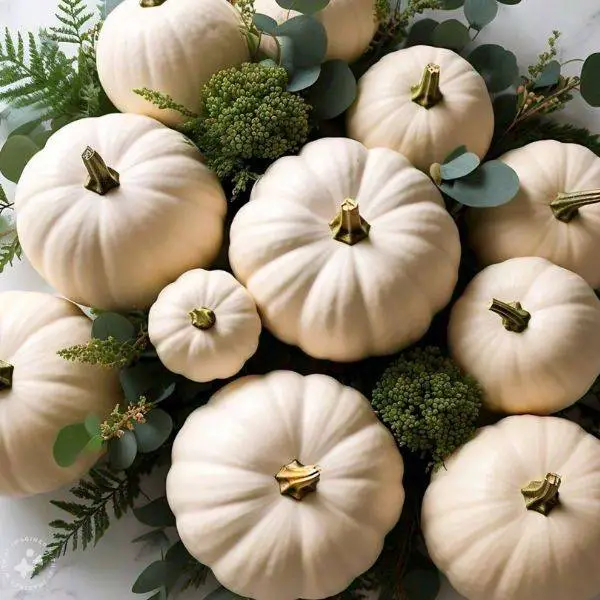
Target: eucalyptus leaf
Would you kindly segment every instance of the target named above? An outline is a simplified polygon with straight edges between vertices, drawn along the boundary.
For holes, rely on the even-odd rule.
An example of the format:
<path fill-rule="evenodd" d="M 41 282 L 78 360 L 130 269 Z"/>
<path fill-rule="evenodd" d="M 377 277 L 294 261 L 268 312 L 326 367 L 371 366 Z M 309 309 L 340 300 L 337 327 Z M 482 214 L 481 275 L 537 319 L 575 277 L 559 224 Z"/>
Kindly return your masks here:
<path fill-rule="evenodd" d="M 561 64 L 557 61 L 551 61 L 546 66 L 535 81 L 533 87 L 537 89 L 556 85 L 559 81 L 561 73 Z"/>
<path fill-rule="evenodd" d="M 438 570 L 428 569 L 416 569 L 407 573 L 402 580 L 402 588 L 406 596 L 407 600 L 435 600 L 439 592 L 441 586 L 441 582 Z"/>
<path fill-rule="evenodd" d="M 162 587 L 157 593 L 151 596 L 148 600 L 168 600 L 168 592 L 165 587 Z"/>
<path fill-rule="evenodd" d="M 326 31 L 322 23 L 313 17 L 305 15 L 300 15 L 284 21 L 276 30 L 277 36 L 290 38 L 293 42 L 293 63 L 295 68 L 307 67 L 321 64 L 324 59 L 327 48 L 327 36 Z"/>
<path fill-rule="evenodd" d="M 509 5 L 515 5 L 520 3 L 522 1 L 520 0 L 496 0 L 502 4 Z"/>
<path fill-rule="evenodd" d="M 79 423 L 65 426 L 59 431 L 54 444 L 53 451 L 54 461 L 61 467 L 66 468 L 73 465 L 84 450 L 90 440 L 90 436 L 84 423 Z"/>
<path fill-rule="evenodd" d="M 165 399 L 168 395 L 161 397 L 167 392 L 173 393 L 174 389 L 169 387 L 176 381 L 176 375 L 170 372 L 158 361 L 152 361 L 150 362 L 140 362 L 132 366 L 122 369 L 119 374 L 120 381 L 127 400 L 131 403 L 137 402 L 141 396 L 146 396 L 148 400 L 153 402 L 158 400 Z"/>
<path fill-rule="evenodd" d="M 245 598 L 240 596 L 229 590 L 224 587 L 220 587 L 214 591 L 204 598 L 204 600 L 246 600 Z"/>
<path fill-rule="evenodd" d="M 438 25 L 433 32 L 432 37 L 432 43 L 436 46 L 459 51 L 463 49 L 471 40 L 469 32 L 466 26 L 456 19 L 451 19 L 443 22 Z"/>
<path fill-rule="evenodd" d="M 165 560 L 166 560 L 181 567 L 185 567 L 191 563 L 197 562 L 195 558 L 189 553 L 181 540 L 179 540 L 168 549 L 165 556 Z"/>
<path fill-rule="evenodd" d="M 137 441 L 132 431 L 126 430 L 122 437 L 111 439 L 108 445 L 108 455 L 109 461 L 112 467 L 117 470 L 124 470 L 129 468 L 133 463 L 137 455 Z"/>
<path fill-rule="evenodd" d="M 99 452 L 104 447 L 105 441 L 101 435 L 95 435 L 89 439 L 89 441 L 84 448 L 83 452 Z"/>
<path fill-rule="evenodd" d="M 138 594 L 143 594 L 154 591 L 160 588 L 170 589 L 175 583 L 180 574 L 178 570 L 173 568 L 172 564 L 164 560 L 160 560 L 151 564 L 143 571 L 134 584 L 132 588 L 132 592 Z"/>
<path fill-rule="evenodd" d="M 35 132 L 43 130 L 42 121 L 39 117 L 21 124 L 9 133 L 8 137 L 18 136 L 21 135 L 25 136 L 29 136 Z"/>
<path fill-rule="evenodd" d="M 156 404 L 160 403 L 172 396 L 175 391 L 176 387 L 176 383 L 172 382 L 164 387 L 158 386 L 157 391 L 156 397 L 153 397 L 152 402 Z"/>
<path fill-rule="evenodd" d="M 14 183 L 18 182 L 24 169 L 33 156 L 39 151 L 39 148 L 30 138 L 23 135 L 15 135 L 8 138 L 0 151 L 0 171 L 5 178 Z"/>
<path fill-rule="evenodd" d="M 505 49 L 501 46 L 493 44 L 487 44 L 476 47 L 467 58 L 472 65 L 483 77 L 490 92 L 495 93 L 501 92 L 514 83 L 519 78 L 519 70 L 516 57 L 513 53 Z"/>
<path fill-rule="evenodd" d="M 494 20 L 498 12 L 498 5 L 496 0 L 465 0 L 464 7 L 464 13 L 471 27 L 479 31 Z"/>
<path fill-rule="evenodd" d="M 463 6 L 465 1 L 466 0 L 442 0 L 441 3 L 441 8 L 444 10 L 451 10 L 459 8 Z"/>
<path fill-rule="evenodd" d="M 136 424 L 134 432 L 137 442 L 138 451 L 142 453 L 147 453 L 155 451 L 162 446 L 169 437 L 173 429 L 173 421 L 170 415 L 164 411 L 159 409 L 153 409 L 146 417 L 146 422 Z"/>
<path fill-rule="evenodd" d="M 495 121 L 495 128 L 497 133 L 500 134 L 504 132 L 511 124 L 515 119 L 517 112 L 517 103 L 518 99 L 516 94 L 502 94 L 494 99 L 493 105 Z"/>
<path fill-rule="evenodd" d="M 449 196 L 463 205 L 473 207 L 493 207 L 505 204 L 514 198 L 519 190 L 519 178 L 515 171 L 499 160 L 485 162 L 477 169 L 467 176 L 449 183 L 444 182 L 440 185 L 440 189 Z"/>
<path fill-rule="evenodd" d="M 322 10 L 329 4 L 330 0 L 276 0 L 278 5 L 285 9 L 292 10 L 305 14 L 312 14 Z"/>
<path fill-rule="evenodd" d="M 441 165 L 440 171 L 442 179 L 446 181 L 459 179 L 468 175 L 478 168 L 480 161 L 479 157 L 473 153 L 467 152 Z"/>
<path fill-rule="evenodd" d="M 345 61 L 336 59 L 325 62 L 321 68 L 321 73 L 316 83 L 309 89 L 308 102 L 313 108 L 314 114 L 321 119 L 331 119 L 337 117 L 350 107 L 356 97 L 357 89 L 356 78 Z"/>
<path fill-rule="evenodd" d="M 287 72 L 289 77 L 293 76 L 294 68 L 294 42 L 290 37 L 284 36 L 277 36 L 276 38 L 279 50 L 279 63 Z"/>
<path fill-rule="evenodd" d="M 111 337 L 120 342 L 125 342 L 136 338 L 136 330 L 134 325 L 125 317 L 117 313 L 109 312 L 101 313 L 93 322 L 92 327 L 92 337 L 96 339 L 105 340 Z"/>
<path fill-rule="evenodd" d="M 54 133 L 50 130 L 36 130 L 29 136 L 32 141 L 37 145 L 39 149 L 43 149 L 49 139 Z"/>
<path fill-rule="evenodd" d="M 165 534 L 163 529 L 156 529 L 139 536 L 132 540 L 132 543 L 141 543 L 159 547 L 162 548 L 166 548 L 170 543 L 168 536 Z"/>
<path fill-rule="evenodd" d="M 600 53 L 596 53 L 589 56 L 584 63 L 581 74 L 581 83 L 580 88 L 582 97 L 591 107 L 600 107 Z"/>
<path fill-rule="evenodd" d="M 456 148 L 445 157 L 447 158 L 444 159 L 442 164 L 446 164 L 468 152 L 468 150 L 466 146 L 465 145 L 461 145 Z"/>
<path fill-rule="evenodd" d="M 316 82 L 321 72 L 321 65 L 314 65 L 314 66 L 298 69 L 295 70 L 287 85 L 287 90 L 291 92 L 297 92 L 308 88 Z"/>
<path fill-rule="evenodd" d="M 253 21 L 256 27 L 260 30 L 268 34 L 274 35 L 278 25 L 277 21 L 271 17 L 267 15 L 259 13 L 255 13 L 253 16 Z"/>
<path fill-rule="evenodd" d="M 134 508 L 133 512 L 137 520 L 146 525 L 153 527 L 168 527 L 175 526 L 175 518 L 167 502 L 167 498 L 163 496 L 142 507 Z"/>
<path fill-rule="evenodd" d="M 425 45 L 430 45 L 432 42 L 434 32 L 440 23 L 436 20 L 427 18 L 428 19 L 423 19 L 414 23 L 409 32 L 406 42 L 406 46 Z"/>

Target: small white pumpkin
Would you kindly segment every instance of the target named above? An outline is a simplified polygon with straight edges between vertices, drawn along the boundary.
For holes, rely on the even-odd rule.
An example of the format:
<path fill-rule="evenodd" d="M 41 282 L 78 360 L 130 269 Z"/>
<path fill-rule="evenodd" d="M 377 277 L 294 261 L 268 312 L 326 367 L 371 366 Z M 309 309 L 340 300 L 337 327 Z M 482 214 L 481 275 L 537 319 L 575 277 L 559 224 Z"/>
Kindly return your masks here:
<path fill-rule="evenodd" d="M 368 356 L 389 354 L 419 339 L 429 327 L 433 315 L 449 301 L 457 279 L 460 250 L 457 228 L 445 209 L 440 193 L 429 178 L 415 168 L 399 153 L 383 148 L 368 150 L 358 142 L 342 138 L 325 138 L 306 145 L 298 156 L 283 158 L 275 162 L 254 186 L 250 202 L 238 212 L 231 227 L 229 257 L 234 272 L 255 298 L 265 325 L 284 342 L 297 345 L 310 356 L 340 361 L 354 361 Z"/>
<path fill-rule="evenodd" d="M 191 268 L 208 265 L 217 254 L 222 241 L 226 199 L 217 177 L 202 163 L 200 154 L 184 136 L 145 116 L 114 114 L 95 119 L 83 119 L 66 126 L 52 136 L 43 150 L 33 157 L 22 174 L 16 191 L 17 230 L 25 253 L 36 270 L 59 292 L 78 303 L 105 309 L 143 308 L 150 305 L 163 287 Z"/>
<path fill-rule="evenodd" d="M 366 51 L 374 36 L 378 25 L 376 17 L 376 4 L 374 0 L 331 0 L 323 10 L 312 15 L 323 24 L 327 34 L 327 49 L 326 60 L 339 59 L 349 62 L 355 61 Z M 267 15 L 281 23 L 301 13 L 283 8 L 274 0 L 255 0 L 254 5 L 256 12 Z"/>
<path fill-rule="evenodd" d="M 249 60 L 248 46 L 242 31 L 242 23 L 238 11 L 226 0 L 124 0 L 110 14 L 103 25 L 97 45 L 97 68 L 101 83 L 111 101 L 122 112 L 138 113 L 153 117 L 169 125 L 179 124 L 183 118 L 177 111 L 160 109 L 134 92 L 135 89 L 147 88 L 170 96 L 190 111 L 198 112 L 200 108 L 200 92 L 203 85 L 218 71 Z"/>
<path fill-rule="evenodd" d="M 209 271 L 197 269 L 185 273 L 161 292 L 149 313 L 148 334 L 160 359 L 168 369 L 193 381 L 202 382 L 231 377 L 240 371 L 244 364 L 256 351 L 261 330 L 261 322 L 253 299 L 244 287 L 229 273 L 222 271 Z"/>
<path fill-rule="evenodd" d="M 580 275 L 594 288 L 600 288 L 600 158 L 590 150 L 579 145 L 547 140 L 533 143 L 505 154 L 500 158 L 518 174 L 520 181 L 520 191 L 512 201 L 500 207 L 468 210 L 467 217 L 470 244 L 483 264 L 489 264 L 519 256 L 540 256 Z"/>
<path fill-rule="evenodd" d="M 382 549 L 384 538 L 398 520 L 404 503 L 403 462 L 390 433 L 378 421 L 365 397 L 357 391 L 323 375 L 302 376 L 294 372 L 280 371 L 264 376 L 244 377 L 226 386 L 189 417 L 174 442 L 171 468 L 167 480 L 167 498 L 177 520 L 177 529 L 184 544 L 194 557 L 210 567 L 223 585 L 242 596 L 260 600 L 318 599 L 333 596 L 347 587 L 353 579 L 372 566 Z"/>
<path fill-rule="evenodd" d="M 480 383 L 485 393 L 484 402 L 491 409 L 505 412 L 546 414 L 558 411 L 580 399 L 591 386 L 600 373 L 600 301 L 582 278 L 541 258 L 530 257 L 512 259 L 486 268 L 475 277 L 452 309 L 448 334 L 448 342 L 453 359 Z"/>
<path fill-rule="evenodd" d="M 357 99 L 347 114 L 347 135 L 369 147 L 387 147 L 401 152 L 419 169 L 428 171 L 432 163 L 441 163 L 451 151 L 462 145 L 482 159 L 488 151 L 494 131 L 494 115 L 491 99 L 483 79 L 466 60 L 450 50 L 425 46 L 417 46 L 388 54 L 369 69 L 359 80 Z"/>
<path fill-rule="evenodd" d="M 497 424 L 481 429 L 474 439 L 457 451 L 434 475 L 424 497 L 421 524 L 431 558 L 457 591 L 469 600 L 591 600 L 600 590 L 600 441 L 588 434 L 576 424 L 561 418 L 524 415 L 505 418 Z"/>
<path fill-rule="evenodd" d="M 65 426 L 82 421 L 92 413 L 103 420 L 122 398 L 116 372 L 102 368 L 70 362 L 58 356 L 57 351 L 74 345 L 87 343 L 90 339 L 92 323 L 77 306 L 66 300 L 44 293 L 11 291 L 0 293 L 0 495 L 21 496 L 51 491 L 80 477 L 90 469 L 99 457 L 99 453 L 85 452 L 72 467 L 61 468 L 54 461 L 53 448 L 58 432 Z"/>

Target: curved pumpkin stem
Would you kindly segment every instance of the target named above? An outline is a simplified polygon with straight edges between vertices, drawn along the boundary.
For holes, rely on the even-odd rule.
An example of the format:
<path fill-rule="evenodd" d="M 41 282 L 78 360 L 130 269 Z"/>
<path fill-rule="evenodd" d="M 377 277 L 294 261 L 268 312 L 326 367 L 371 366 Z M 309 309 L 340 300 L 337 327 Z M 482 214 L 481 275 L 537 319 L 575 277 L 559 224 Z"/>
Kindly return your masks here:
<path fill-rule="evenodd" d="M 308 494 L 316 491 L 320 478 L 321 468 L 316 465 L 311 465 L 305 466 L 297 460 L 293 461 L 281 468 L 275 477 L 279 484 L 281 494 L 289 496 L 296 500 L 300 501 Z"/>
<path fill-rule="evenodd" d="M 329 226 L 335 240 L 345 243 L 349 245 L 353 245 L 368 237 L 370 229 L 370 225 L 361 217 L 357 203 L 354 199 L 347 198 L 342 202 L 340 210 L 334 219 L 330 222 Z"/>
<path fill-rule="evenodd" d="M 213 310 L 205 307 L 200 308 L 192 310 L 189 314 L 192 325 L 198 329 L 203 330 L 208 330 L 212 328 L 216 323 L 216 316 Z"/>
<path fill-rule="evenodd" d="M 120 186 L 119 175 L 115 170 L 107 166 L 103 159 L 95 150 L 88 146 L 82 155 L 82 158 L 89 175 L 85 188 L 100 195 L 105 195 L 112 190 Z"/>
<path fill-rule="evenodd" d="M 509 331 L 517 333 L 521 333 L 527 329 L 531 317 L 530 313 L 523 309 L 519 302 L 506 303 L 496 299 L 494 299 L 489 307 L 489 310 L 501 316 L 504 327 Z"/>
<path fill-rule="evenodd" d="M 140 6 L 144 8 L 148 8 L 161 6 L 167 0 L 140 0 Z"/>
<path fill-rule="evenodd" d="M 10 389 L 12 387 L 14 366 L 9 363 L 0 359 L 0 390 Z"/>
<path fill-rule="evenodd" d="M 551 202 L 550 205 L 554 215 L 560 221 L 567 223 L 577 216 L 579 209 L 584 206 L 593 204 L 600 203 L 600 189 L 587 191 L 566 193 L 559 193 L 556 199 Z"/>
<path fill-rule="evenodd" d="M 412 101 L 427 109 L 434 107 L 443 99 L 443 95 L 440 89 L 440 74 L 441 70 L 439 65 L 429 64 L 425 68 L 422 78 L 419 84 L 412 87 Z"/>
<path fill-rule="evenodd" d="M 544 480 L 536 480 L 532 481 L 520 490 L 525 500 L 526 508 L 537 512 L 546 516 L 559 504 L 559 490 L 561 483 L 561 476 L 553 473 L 548 473 Z"/>

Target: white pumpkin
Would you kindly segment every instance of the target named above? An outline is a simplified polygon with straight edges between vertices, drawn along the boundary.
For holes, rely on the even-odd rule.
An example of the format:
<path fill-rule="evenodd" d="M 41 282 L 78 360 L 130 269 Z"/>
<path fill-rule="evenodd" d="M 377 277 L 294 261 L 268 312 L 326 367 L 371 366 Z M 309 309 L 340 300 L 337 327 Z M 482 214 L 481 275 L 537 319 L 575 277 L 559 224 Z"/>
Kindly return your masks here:
<path fill-rule="evenodd" d="M 254 186 L 250 202 L 238 212 L 231 227 L 229 257 L 234 272 L 255 298 L 265 325 L 284 342 L 297 345 L 311 356 L 339 361 L 354 361 L 368 356 L 389 354 L 419 339 L 429 327 L 433 315 L 449 301 L 457 279 L 460 250 L 457 228 L 445 209 L 441 196 L 429 178 L 415 168 L 400 154 L 384 148 L 368 150 L 358 142 L 342 138 L 328 138 L 306 144 L 299 156 L 279 158 Z"/>
<path fill-rule="evenodd" d="M 467 214 L 469 241 L 479 260 L 485 265 L 520 256 L 540 256 L 581 275 L 594 289 L 600 286 L 600 158 L 583 146 L 547 140 L 533 143 L 505 154 L 500 158 L 518 174 L 520 181 L 520 191 L 512 201 L 499 207 L 482 209 L 470 209 Z"/>
<path fill-rule="evenodd" d="M 168 369 L 193 381 L 202 382 L 231 377 L 240 371 L 244 364 L 257 350 L 262 325 L 253 299 L 244 287 L 229 273 L 222 271 L 209 271 L 198 269 L 185 273 L 161 292 L 149 312 L 148 333 L 160 359 Z"/>
<path fill-rule="evenodd" d="M 463 145 L 482 159 L 488 151 L 494 131 L 494 114 L 490 97 L 483 79 L 466 60 L 450 50 L 425 46 L 416 46 L 388 54 L 369 69 L 359 80 L 357 99 L 347 114 L 347 135 L 370 148 L 385 147 L 399 151 L 421 170 L 428 171 L 432 163 L 441 163 L 451 151 Z"/>
<path fill-rule="evenodd" d="M 325 8 L 312 15 L 323 24 L 327 34 L 327 47 L 326 60 L 339 59 L 349 62 L 357 60 L 368 48 L 374 36 L 378 26 L 376 15 L 376 2 L 372 0 L 331 0 Z M 254 5 L 256 12 L 267 15 L 281 23 L 300 14 L 300 13 L 283 8 L 274 0 L 255 0 Z"/>
<path fill-rule="evenodd" d="M 135 93 L 135 89 L 147 88 L 168 95 L 192 112 L 199 112 L 201 88 L 215 72 L 249 60 L 248 46 L 242 31 L 242 23 L 238 11 L 226 0 L 124 0 L 110 14 L 103 25 L 97 45 L 97 68 L 101 83 L 109 98 L 120 111 L 143 114 L 157 119 L 170 126 L 182 122 L 182 115 L 176 111 L 161 109 Z"/>
<path fill-rule="evenodd" d="M 226 386 L 189 417 L 174 442 L 171 468 L 167 480 L 167 498 L 177 520 L 177 529 L 185 546 L 196 559 L 209 566 L 223 585 L 242 596 L 260 600 L 321 599 L 340 592 L 374 563 L 383 547 L 384 537 L 398 521 L 403 504 L 403 461 L 389 432 L 379 423 L 366 399 L 357 391 L 323 375 L 302 376 L 294 372 L 280 371 L 264 376 L 244 377 Z"/>
<path fill-rule="evenodd" d="M 122 398 L 116 372 L 102 368 L 70 362 L 58 356 L 57 351 L 74 345 L 87 343 L 90 339 L 92 323 L 77 306 L 64 299 L 41 293 L 11 291 L 0 293 L 0 495 L 20 496 L 52 491 L 84 475 L 99 457 L 99 453 L 85 452 L 72 467 L 61 468 L 54 461 L 53 448 L 58 432 L 66 426 L 83 421 L 90 413 L 104 419 Z"/>
<path fill-rule="evenodd" d="M 473 279 L 452 309 L 448 333 L 448 342 L 453 359 L 480 383 L 485 393 L 484 402 L 491 409 L 505 412 L 546 414 L 559 411 L 580 399 L 600 374 L 600 301 L 582 278 L 541 258 L 530 257 L 512 259 L 485 269 Z"/>
<path fill-rule="evenodd" d="M 22 175 L 16 191 L 17 230 L 25 253 L 36 270 L 57 290 L 72 300 L 85 305 L 108 309 L 143 308 L 150 305 L 163 287 L 191 268 L 208 265 L 218 253 L 222 239 L 226 202 L 224 193 L 217 178 L 201 161 L 201 155 L 184 136 L 146 116 L 113 114 L 99 118 L 76 121 L 55 133 L 42 151 L 32 158 Z"/>
<path fill-rule="evenodd" d="M 460 594 L 470 600 L 591 600 L 600 590 L 600 441 L 588 434 L 576 424 L 561 418 L 524 415 L 505 418 L 496 425 L 481 429 L 475 438 L 460 449 L 434 475 L 423 501 L 421 524 L 430 556 Z"/>

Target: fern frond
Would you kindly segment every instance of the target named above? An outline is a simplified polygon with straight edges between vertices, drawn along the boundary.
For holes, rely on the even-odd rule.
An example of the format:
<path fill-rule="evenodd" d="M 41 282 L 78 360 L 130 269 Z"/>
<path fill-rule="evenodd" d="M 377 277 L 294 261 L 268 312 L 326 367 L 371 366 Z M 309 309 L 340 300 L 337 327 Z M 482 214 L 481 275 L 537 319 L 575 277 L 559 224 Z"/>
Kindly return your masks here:
<path fill-rule="evenodd" d="M 83 45 L 85 32 L 94 16 L 93 13 L 89 12 L 85 0 L 59 0 L 59 4 L 57 9 L 56 18 L 63 26 L 51 27 L 49 31 L 50 38 L 55 41 Z"/>
<path fill-rule="evenodd" d="M 18 238 L 15 232 L 13 239 L 10 242 L 0 246 L 0 274 L 4 271 L 7 266 L 12 266 L 14 261 L 22 259 L 22 249 Z"/>

